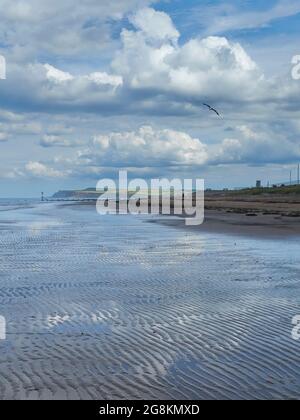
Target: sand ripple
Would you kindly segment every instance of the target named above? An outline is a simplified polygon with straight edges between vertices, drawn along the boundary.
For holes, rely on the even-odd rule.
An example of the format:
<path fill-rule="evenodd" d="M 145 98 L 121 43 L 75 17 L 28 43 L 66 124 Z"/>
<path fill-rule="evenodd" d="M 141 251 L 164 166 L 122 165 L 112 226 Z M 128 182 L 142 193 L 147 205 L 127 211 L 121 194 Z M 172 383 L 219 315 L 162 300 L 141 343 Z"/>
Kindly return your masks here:
<path fill-rule="evenodd" d="M 31 224 L 6 225 L 0 233 L 0 313 L 7 317 L 8 339 L 0 342 L 0 398 L 5 399 L 161 399 L 168 398 L 199 399 L 300 398 L 300 344 L 291 339 L 291 318 L 300 313 L 299 282 L 300 259 L 299 246 L 280 243 L 271 250 L 268 242 L 189 232 L 145 222 L 139 218 L 123 217 L 100 218 L 95 212 L 66 209 L 52 210 L 32 217 L 42 219 L 36 230 Z M 51 221 L 54 215 L 60 223 L 41 223 L 46 219 Z M 282 250 L 285 245 L 294 252 L 285 254 Z"/>

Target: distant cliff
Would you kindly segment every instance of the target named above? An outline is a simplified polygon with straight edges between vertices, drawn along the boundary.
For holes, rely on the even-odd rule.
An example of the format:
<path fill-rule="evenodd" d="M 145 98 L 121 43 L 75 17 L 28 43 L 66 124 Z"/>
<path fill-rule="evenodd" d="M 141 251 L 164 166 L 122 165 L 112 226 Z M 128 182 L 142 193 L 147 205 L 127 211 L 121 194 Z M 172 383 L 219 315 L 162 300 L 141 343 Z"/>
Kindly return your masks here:
<path fill-rule="evenodd" d="M 97 192 L 95 188 L 87 188 L 89 189 L 79 190 L 65 190 L 59 191 L 52 196 L 53 199 L 90 199 L 99 197 L 99 193 L 100 195 L 102 193 L 98 191 Z"/>

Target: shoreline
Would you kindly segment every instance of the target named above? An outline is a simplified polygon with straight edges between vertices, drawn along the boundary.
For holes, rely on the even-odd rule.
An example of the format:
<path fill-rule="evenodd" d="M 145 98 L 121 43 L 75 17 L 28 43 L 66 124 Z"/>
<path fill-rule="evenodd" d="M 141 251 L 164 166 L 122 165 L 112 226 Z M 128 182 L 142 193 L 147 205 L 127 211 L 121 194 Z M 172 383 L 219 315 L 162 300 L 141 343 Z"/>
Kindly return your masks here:
<path fill-rule="evenodd" d="M 205 208 L 205 220 L 203 224 L 198 226 L 186 226 L 184 215 L 180 216 L 174 215 L 159 215 L 154 219 L 147 221 L 150 223 L 159 223 L 167 226 L 199 231 L 234 235 L 270 238 L 274 239 L 276 238 L 281 239 L 285 237 L 296 237 L 300 236 L 300 218 L 297 214 L 288 212 L 286 208 L 284 213 L 275 210 L 272 206 L 265 206 L 267 203 L 263 202 L 264 208 L 258 208 L 255 202 L 256 210 L 249 208 L 249 202 L 237 202 L 237 208 L 229 207 L 218 207 L 218 203 L 214 202 L 214 208 L 211 208 L 211 203 L 206 201 Z M 65 203 L 61 206 L 76 209 L 88 206 L 89 208 L 96 203 Z M 144 214 L 150 214 L 145 211 Z"/>

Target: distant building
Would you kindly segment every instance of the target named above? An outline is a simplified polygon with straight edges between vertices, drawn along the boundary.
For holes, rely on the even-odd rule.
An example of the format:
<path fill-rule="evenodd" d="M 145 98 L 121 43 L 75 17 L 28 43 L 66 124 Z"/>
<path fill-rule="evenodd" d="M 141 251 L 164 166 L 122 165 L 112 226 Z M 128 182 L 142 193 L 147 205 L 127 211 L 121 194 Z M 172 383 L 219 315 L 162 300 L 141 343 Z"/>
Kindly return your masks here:
<path fill-rule="evenodd" d="M 259 180 L 257 180 L 256 183 L 256 188 L 261 188 L 262 186 L 262 182 Z"/>

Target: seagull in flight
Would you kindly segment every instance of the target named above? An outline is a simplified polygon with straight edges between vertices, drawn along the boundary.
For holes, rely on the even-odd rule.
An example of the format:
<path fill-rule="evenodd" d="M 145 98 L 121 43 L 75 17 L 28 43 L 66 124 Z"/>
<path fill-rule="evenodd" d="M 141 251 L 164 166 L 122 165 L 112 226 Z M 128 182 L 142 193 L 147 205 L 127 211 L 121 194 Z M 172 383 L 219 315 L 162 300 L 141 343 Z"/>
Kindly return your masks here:
<path fill-rule="evenodd" d="M 202 104 L 209 109 L 211 111 L 215 113 L 221 118 L 221 116 L 219 112 L 208 104 L 204 103 Z"/>

